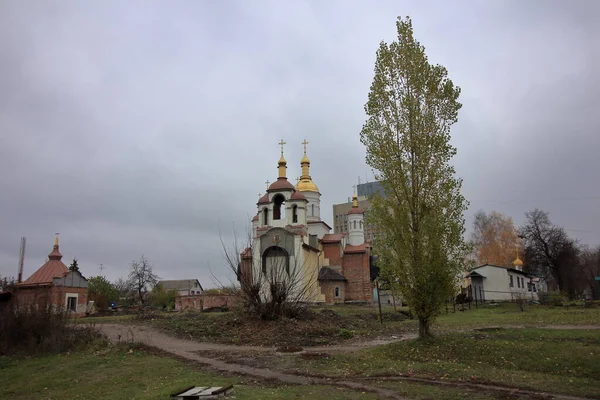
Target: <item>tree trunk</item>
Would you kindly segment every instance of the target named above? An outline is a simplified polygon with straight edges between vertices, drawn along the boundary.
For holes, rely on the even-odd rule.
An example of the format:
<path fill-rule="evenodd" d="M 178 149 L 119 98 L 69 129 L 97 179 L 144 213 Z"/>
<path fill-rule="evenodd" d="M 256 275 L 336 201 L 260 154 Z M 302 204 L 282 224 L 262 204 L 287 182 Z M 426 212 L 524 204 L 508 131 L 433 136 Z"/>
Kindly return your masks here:
<path fill-rule="evenodd" d="M 431 336 L 430 329 L 430 324 L 429 319 L 419 317 L 419 338 L 426 338 Z"/>

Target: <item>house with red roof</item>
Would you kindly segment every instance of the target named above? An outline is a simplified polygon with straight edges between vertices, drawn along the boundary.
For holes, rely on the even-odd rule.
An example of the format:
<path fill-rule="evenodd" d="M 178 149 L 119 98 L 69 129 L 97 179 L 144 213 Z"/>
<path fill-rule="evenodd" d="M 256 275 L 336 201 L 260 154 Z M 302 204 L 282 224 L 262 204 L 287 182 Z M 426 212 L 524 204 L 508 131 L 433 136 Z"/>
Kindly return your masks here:
<path fill-rule="evenodd" d="M 48 256 L 48 261 L 44 264 L 26 280 L 16 285 L 16 299 L 19 307 L 25 307 L 32 306 L 40 308 L 51 307 L 68 311 L 75 316 L 85 315 L 88 301 L 88 282 L 79 271 L 71 271 L 62 261 L 62 255 L 59 250 L 58 235 L 56 235 L 53 249 Z"/>

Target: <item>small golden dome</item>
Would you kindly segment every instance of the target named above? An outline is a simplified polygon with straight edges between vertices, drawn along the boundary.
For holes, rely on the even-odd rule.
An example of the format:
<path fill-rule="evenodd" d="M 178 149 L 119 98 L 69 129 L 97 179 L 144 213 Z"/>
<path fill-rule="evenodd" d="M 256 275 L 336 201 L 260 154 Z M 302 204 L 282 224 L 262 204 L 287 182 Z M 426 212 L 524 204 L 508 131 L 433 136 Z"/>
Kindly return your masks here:
<path fill-rule="evenodd" d="M 521 259 L 517 256 L 517 257 L 513 262 L 513 264 L 515 267 L 518 266 L 522 267 L 523 265 L 523 263 Z"/>
<path fill-rule="evenodd" d="M 296 188 L 298 191 L 303 192 L 319 192 L 319 190 L 316 184 L 309 178 L 301 178 L 299 182 L 297 183 Z"/>

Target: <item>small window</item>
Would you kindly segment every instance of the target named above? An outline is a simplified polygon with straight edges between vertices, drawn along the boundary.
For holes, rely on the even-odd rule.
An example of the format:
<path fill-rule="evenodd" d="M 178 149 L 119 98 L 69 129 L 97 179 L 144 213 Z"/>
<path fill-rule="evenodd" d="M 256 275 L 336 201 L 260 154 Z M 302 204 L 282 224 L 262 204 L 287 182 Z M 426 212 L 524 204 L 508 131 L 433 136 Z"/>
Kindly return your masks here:
<path fill-rule="evenodd" d="M 358 228 L 357 227 L 356 221 L 357 220 L 353 221 L 354 229 Z"/>
<path fill-rule="evenodd" d="M 337 298 L 341 297 L 340 296 L 340 289 L 339 287 L 335 287 L 334 293 L 334 297 Z"/>
<path fill-rule="evenodd" d="M 509 275 L 510 281 L 509 285 L 510 287 L 514 287 L 514 285 L 513 276 L 511 275 Z"/>
<path fill-rule="evenodd" d="M 537 292 L 537 289 L 536 284 L 532 284 L 532 286 L 533 292 Z"/>
<path fill-rule="evenodd" d="M 517 287 L 520 288 L 521 288 L 521 282 L 520 277 L 517 277 Z"/>
<path fill-rule="evenodd" d="M 314 216 L 315 214 L 314 208 L 314 204 L 312 204 L 311 207 L 311 215 Z"/>
<path fill-rule="evenodd" d="M 67 310 L 70 311 L 76 311 L 77 305 L 77 297 L 73 297 L 69 296 L 68 298 L 67 296 Z"/>
<path fill-rule="evenodd" d="M 195 292 L 192 290 L 191 293 L 191 295 L 194 295 Z"/>

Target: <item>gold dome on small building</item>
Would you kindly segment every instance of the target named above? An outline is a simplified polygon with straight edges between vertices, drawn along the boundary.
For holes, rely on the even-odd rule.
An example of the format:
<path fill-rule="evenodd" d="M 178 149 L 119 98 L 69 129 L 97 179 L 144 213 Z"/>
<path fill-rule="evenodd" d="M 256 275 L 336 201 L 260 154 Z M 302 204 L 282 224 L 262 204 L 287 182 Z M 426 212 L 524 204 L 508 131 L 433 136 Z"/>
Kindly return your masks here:
<path fill-rule="evenodd" d="M 517 256 L 517 258 L 513 261 L 513 265 L 516 267 L 519 266 L 517 267 L 522 267 L 523 265 L 523 263 L 521 259 Z"/>
<path fill-rule="evenodd" d="M 517 247 L 516 252 L 516 258 L 513 262 L 513 266 L 518 269 L 522 269 L 523 265 L 523 261 L 519 258 L 519 252 Z"/>

